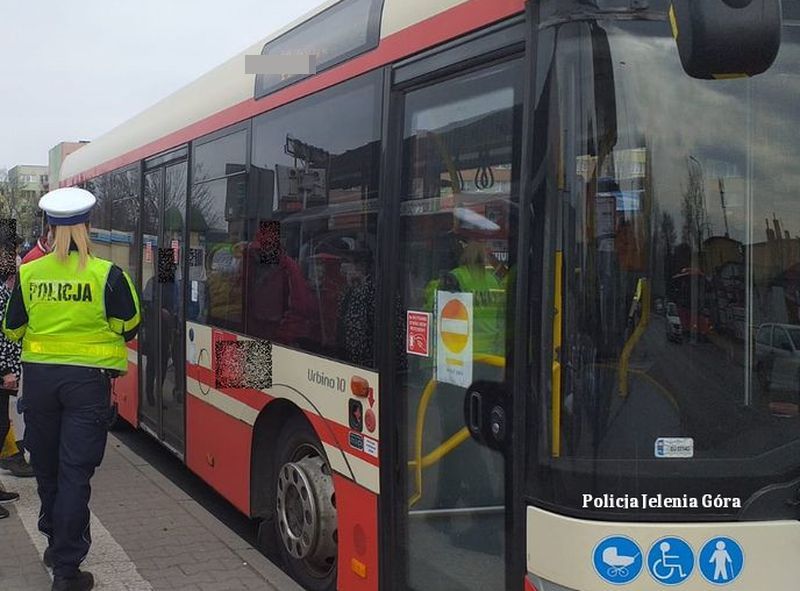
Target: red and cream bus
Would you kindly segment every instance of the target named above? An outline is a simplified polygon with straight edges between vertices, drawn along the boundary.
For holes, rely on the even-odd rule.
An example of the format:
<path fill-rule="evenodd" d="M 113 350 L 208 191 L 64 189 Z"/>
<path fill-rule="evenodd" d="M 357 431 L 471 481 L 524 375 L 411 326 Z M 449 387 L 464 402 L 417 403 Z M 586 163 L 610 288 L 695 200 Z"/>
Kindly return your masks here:
<path fill-rule="evenodd" d="M 71 155 L 63 163 L 61 184 L 88 186 L 100 200 L 92 223 L 96 251 L 131 272 L 142 292 L 144 323 L 129 351 L 130 372 L 113 387 L 121 417 L 154 436 L 243 513 L 261 520 L 260 543 L 301 584 L 312 591 L 606 590 L 613 586 L 645 591 L 678 584 L 688 591 L 722 587 L 790 591 L 800 582 L 800 416 L 770 413 L 770 392 L 757 385 L 754 333 L 758 325 L 796 323 L 798 295 L 787 277 L 800 260 L 800 133 L 800 1 L 791 0 L 539 0 L 341 0 L 324 5 Z M 743 332 L 716 331 L 679 347 L 664 340 L 665 320 L 655 302 L 668 300 L 671 277 L 688 266 L 713 279 L 733 265 L 743 270 Z M 246 74 L 245 55 L 315 55 L 314 74 Z M 769 216 L 782 222 L 782 236 L 761 225 Z M 725 183 L 721 206 L 714 191 Z"/>

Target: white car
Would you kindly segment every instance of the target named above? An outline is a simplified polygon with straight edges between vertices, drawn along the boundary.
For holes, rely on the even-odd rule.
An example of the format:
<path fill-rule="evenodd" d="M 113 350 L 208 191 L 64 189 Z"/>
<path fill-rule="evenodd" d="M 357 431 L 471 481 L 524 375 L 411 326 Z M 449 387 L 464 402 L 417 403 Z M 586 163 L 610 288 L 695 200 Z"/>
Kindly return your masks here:
<path fill-rule="evenodd" d="M 756 365 L 756 375 L 763 390 L 774 393 L 789 394 L 788 399 L 793 402 L 797 402 L 800 398 L 800 326 L 788 324 L 766 323 L 759 326 L 755 341 Z"/>

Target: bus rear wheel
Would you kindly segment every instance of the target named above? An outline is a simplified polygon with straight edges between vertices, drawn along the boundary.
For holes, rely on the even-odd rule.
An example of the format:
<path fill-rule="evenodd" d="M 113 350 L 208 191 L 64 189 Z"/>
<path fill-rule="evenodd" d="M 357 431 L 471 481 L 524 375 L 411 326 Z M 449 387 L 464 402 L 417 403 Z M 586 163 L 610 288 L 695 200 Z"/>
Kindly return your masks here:
<path fill-rule="evenodd" d="M 311 591 L 331 591 L 335 590 L 337 559 L 337 522 L 333 481 L 330 467 L 321 444 L 310 425 L 300 417 L 289 421 L 282 430 L 279 439 L 274 478 L 276 509 L 275 527 L 277 544 L 284 563 L 290 575 L 300 584 Z"/>

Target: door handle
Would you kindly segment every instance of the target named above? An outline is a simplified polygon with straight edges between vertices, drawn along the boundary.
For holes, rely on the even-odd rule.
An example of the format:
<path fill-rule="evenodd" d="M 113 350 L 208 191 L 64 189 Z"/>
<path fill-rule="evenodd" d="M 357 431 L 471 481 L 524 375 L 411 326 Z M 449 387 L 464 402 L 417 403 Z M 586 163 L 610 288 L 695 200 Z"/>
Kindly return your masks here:
<path fill-rule="evenodd" d="M 487 381 L 480 381 L 472 384 L 466 392 L 463 403 L 464 421 L 472 438 L 482 445 L 502 452 L 509 437 L 510 425 L 509 398 L 505 392 L 504 385 L 500 383 Z"/>
<path fill-rule="evenodd" d="M 481 435 L 482 419 L 482 396 L 480 392 L 476 391 L 472 391 L 470 394 L 469 405 L 469 430 L 475 435 Z"/>

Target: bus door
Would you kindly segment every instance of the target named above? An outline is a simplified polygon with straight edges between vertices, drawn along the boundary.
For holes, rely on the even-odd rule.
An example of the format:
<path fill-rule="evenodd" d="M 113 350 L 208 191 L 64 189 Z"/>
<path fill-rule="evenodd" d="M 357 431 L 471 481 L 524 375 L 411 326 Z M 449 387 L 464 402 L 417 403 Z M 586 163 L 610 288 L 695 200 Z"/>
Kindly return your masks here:
<path fill-rule="evenodd" d="M 184 255 L 184 226 L 187 190 L 187 160 L 163 164 L 163 157 L 156 167 L 146 170 L 144 177 L 144 212 L 142 226 L 142 291 L 143 335 L 140 339 L 141 362 L 140 367 L 140 414 L 142 427 L 156 437 L 176 454 L 183 456 L 185 409 L 185 374 L 183 282 L 182 278 Z"/>
<path fill-rule="evenodd" d="M 398 99 L 403 111 L 400 187 L 399 259 L 393 273 L 398 282 L 396 296 L 405 344 L 396 363 L 394 391 L 405 403 L 401 456 L 407 466 L 401 515 L 405 539 L 398 539 L 405 562 L 402 588 L 425 591 L 506 589 L 506 490 L 510 475 L 502 438 L 510 417 L 488 415 L 510 402 L 513 388 L 506 365 L 512 317 L 509 288 L 514 271 L 516 230 L 512 224 L 518 200 L 523 61 L 516 58 L 490 64 L 447 79 L 405 88 Z M 495 418 L 500 431 L 494 440 L 480 439 Z"/>

